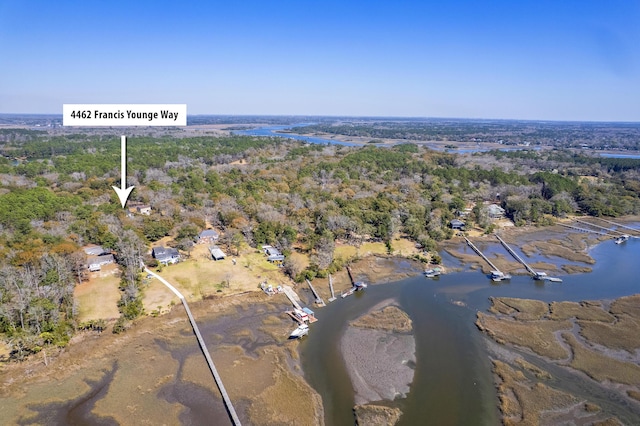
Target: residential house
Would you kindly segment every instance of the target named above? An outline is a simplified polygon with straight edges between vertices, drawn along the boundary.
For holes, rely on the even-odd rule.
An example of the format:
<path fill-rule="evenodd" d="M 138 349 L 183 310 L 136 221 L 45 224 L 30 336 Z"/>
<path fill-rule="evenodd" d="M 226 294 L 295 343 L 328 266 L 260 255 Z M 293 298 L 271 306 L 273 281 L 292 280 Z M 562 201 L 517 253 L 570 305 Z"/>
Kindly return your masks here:
<path fill-rule="evenodd" d="M 503 208 L 496 204 L 491 204 L 487 206 L 487 212 L 490 218 L 495 219 L 500 219 L 505 217 L 505 211 Z"/>
<path fill-rule="evenodd" d="M 156 247 L 152 249 L 152 256 L 160 263 L 165 265 L 178 263 L 180 259 L 180 255 L 177 249 L 173 248 L 167 248 L 160 246 L 161 247 Z"/>
<path fill-rule="evenodd" d="M 92 272 L 100 271 L 102 266 L 114 263 L 115 261 L 113 254 L 104 254 L 97 256 L 88 256 L 87 263 L 88 269 Z"/>
<path fill-rule="evenodd" d="M 276 248 L 269 245 L 264 245 L 266 246 L 262 246 L 264 252 L 267 257 L 267 260 L 272 263 L 279 265 L 282 265 L 284 261 L 284 255 Z"/>
<path fill-rule="evenodd" d="M 219 237 L 219 236 L 218 232 L 212 229 L 206 229 L 208 230 L 203 230 L 197 237 L 197 243 L 200 244 L 211 244 L 215 242 Z"/>
<path fill-rule="evenodd" d="M 450 221 L 450 225 L 453 230 L 464 230 L 465 228 L 465 223 L 462 221 L 458 219 L 454 219 Z"/>

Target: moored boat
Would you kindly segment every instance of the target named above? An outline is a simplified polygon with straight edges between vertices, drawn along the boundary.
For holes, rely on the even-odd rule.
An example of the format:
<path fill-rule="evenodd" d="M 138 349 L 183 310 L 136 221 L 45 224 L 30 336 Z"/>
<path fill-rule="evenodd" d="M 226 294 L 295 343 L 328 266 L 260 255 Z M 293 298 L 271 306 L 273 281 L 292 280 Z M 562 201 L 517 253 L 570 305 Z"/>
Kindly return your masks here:
<path fill-rule="evenodd" d="M 441 272 L 440 268 L 432 268 L 434 269 L 429 269 L 424 271 L 424 273 L 425 277 L 430 278 L 434 278 L 439 276 L 440 274 L 441 276 Z"/>
<path fill-rule="evenodd" d="M 511 279 L 511 275 L 503 273 L 504 272 L 498 271 L 491 271 L 490 277 L 493 281 L 498 282 Z"/>
<path fill-rule="evenodd" d="M 620 236 L 615 239 L 615 243 L 617 244 L 621 244 L 627 241 L 630 237 L 629 235 L 625 234 L 621 236 Z"/>
<path fill-rule="evenodd" d="M 306 324 L 300 324 L 296 329 L 292 331 L 289 337 L 293 339 L 300 338 L 303 336 L 308 334 L 309 330 L 309 326 Z"/>

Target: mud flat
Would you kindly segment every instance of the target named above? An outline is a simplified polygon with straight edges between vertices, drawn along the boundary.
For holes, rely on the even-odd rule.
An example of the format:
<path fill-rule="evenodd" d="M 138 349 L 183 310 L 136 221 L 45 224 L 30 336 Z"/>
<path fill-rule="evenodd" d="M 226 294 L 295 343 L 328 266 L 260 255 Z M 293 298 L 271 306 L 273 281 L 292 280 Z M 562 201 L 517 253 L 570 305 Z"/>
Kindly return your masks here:
<path fill-rule="evenodd" d="M 39 356 L 22 363 L 4 364 L 0 372 L 0 416 L 3 424 L 196 424 L 211 424 L 211 419 L 216 419 L 217 424 L 231 424 L 220 396 L 182 307 L 177 305 L 171 312 L 158 318 L 144 318 L 124 334 L 114 335 L 109 330 L 101 334 L 87 333 L 77 336 L 69 347 L 56 355 L 50 354 L 47 367 Z M 192 304 L 191 308 L 241 421 L 246 424 L 281 425 L 292 424 L 319 425 L 324 423 L 321 397 L 302 379 L 296 342 L 286 340 L 293 325 L 290 319 L 282 314 L 286 301 L 253 292 L 247 295 L 204 301 Z"/>
<path fill-rule="evenodd" d="M 383 401 L 387 402 L 406 397 L 414 375 L 415 357 L 415 341 L 412 333 L 412 324 L 407 314 L 394 305 L 391 299 L 375 306 L 366 314 L 351 322 L 341 340 L 341 349 L 355 392 L 355 402 L 354 413 L 359 424 L 395 424 L 401 416 L 401 411 L 396 407 L 370 403 Z"/>
<path fill-rule="evenodd" d="M 612 302 L 554 302 L 550 304 L 539 301 L 508 298 L 492 298 L 489 313 L 478 312 L 476 324 L 494 343 L 488 342 L 499 396 L 499 404 L 505 424 L 554 424 L 570 422 L 577 424 L 638 424 L 640 420 L 640 336 L 637 332 L 640 322 L 640 294 L 618 299 Z"/>

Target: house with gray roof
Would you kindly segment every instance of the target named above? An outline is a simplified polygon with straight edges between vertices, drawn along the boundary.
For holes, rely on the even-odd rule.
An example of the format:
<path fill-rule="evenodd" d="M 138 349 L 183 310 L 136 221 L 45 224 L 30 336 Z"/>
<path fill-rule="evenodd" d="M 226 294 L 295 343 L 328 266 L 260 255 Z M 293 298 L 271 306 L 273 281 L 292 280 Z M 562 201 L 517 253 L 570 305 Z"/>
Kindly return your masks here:
<path fill-rule="evenodd" d="M 180 255 L 177 249 L 173 248 L 167 248 L 160 246 L 161 247 L 156 247 L 152 249 L 152 256 L 160 263 L 165 265 L 178 263 L 180 260 Z"/>

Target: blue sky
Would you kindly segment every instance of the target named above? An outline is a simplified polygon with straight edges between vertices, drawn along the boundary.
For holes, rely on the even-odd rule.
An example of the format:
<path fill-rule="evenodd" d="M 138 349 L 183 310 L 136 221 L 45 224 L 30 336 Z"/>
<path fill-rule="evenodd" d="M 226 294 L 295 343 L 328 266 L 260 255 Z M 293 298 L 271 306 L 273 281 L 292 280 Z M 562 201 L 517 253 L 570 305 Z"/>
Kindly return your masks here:
<path fill-rule="evenodd" d="M 640 121 L 640 3 L 636 1 L 419 1 L 237 1 L 233 2 L 119 1 L 100 2 L 0 0 L 0 113 L 61 113 L 63 103 L 186 103 L 190 114 L 277 114 L 539 119 L 559 120 Z"/>

